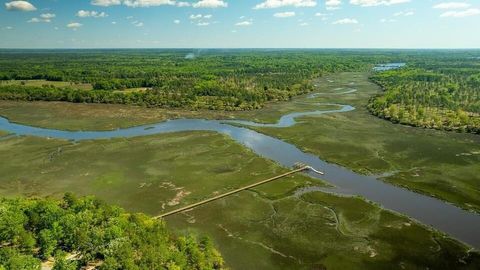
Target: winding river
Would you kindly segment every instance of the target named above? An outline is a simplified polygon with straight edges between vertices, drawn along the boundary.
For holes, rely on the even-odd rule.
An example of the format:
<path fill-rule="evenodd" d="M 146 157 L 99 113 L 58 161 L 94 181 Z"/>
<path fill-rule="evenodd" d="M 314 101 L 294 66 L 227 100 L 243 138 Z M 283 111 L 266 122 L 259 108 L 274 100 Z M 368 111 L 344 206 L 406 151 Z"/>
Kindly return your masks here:
<path fill-rule="evenodd" d="M 303 152 L 295 146 L 273 137 L 268 136 L 246 128 L 232 125 L 256 126 L 281 128 L 293 126 L 296 118 L 304 116 L 311 116 L 330 113 L 341 113 L 355 110 L 353 106 L 345 105 L 320 103 L 319 106 L 337 106 L 339 109 L 292 113 L 282 116 L 276 124 L 262 124 L 249 121 L 233 120 L 217 121 L 219 120 L 185 119 L 171 120 L 151 125 L 147 125 L 109 131 L 67 131 L 41 128 L 14 123 L 0 116 L 0 130 L 4 130 L 16 135 L 23 135 L 79 141 L 86 140 L 131 137 L 185 131 L 212 131 L 225 134 L 260 155 L 276 162 L 286 167 L 291 167 L 297 162 L 302 162 L 325 172 L 325 175 L 320 177 L 313 173 L 309 173 L 313 177 L 322 179 L 334 185 L 333 192 L 363 196 L 369 200 L 380 204 L 386 208 L 406 215 L 446 233 L 476 248 L 480 248 L 480 215 L 463 210 L 457 207 L 434 198 L 422 195 L 384 182 L 373 176 L 360 175 L 340 166 L 328 163 L 314 155 Z"/>

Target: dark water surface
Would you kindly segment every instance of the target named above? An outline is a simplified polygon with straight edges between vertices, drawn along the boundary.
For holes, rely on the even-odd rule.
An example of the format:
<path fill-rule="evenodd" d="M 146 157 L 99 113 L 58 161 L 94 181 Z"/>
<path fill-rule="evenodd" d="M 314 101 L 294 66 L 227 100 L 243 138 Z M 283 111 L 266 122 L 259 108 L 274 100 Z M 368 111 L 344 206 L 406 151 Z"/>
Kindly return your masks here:
<path fill-rule="evenodd" d="M 283 116 L 277 124 L 262 124 L 248 121 L 234 120 L 221 121 L 198 119 L 186 119 L 172 120 L 152 125 L 147 125 L 109 131 L 66 131 L 33 127 L 9 122 L 7 119 L 0 117 L 0 130 L 4 130 L 17 135 L 23 135 L 79 141 L 86 140 L 131 137 L 185 131 L 213 131 L 228 135 L 233 139 L 247 147 L 259 155 L 276 162 L 286 167 L 291 167 L 297 162 L 301 162 L 323 171 L 325 175 L 320 177 L 313 173 L 309 173 L 312 177 L 324 179 L 337 187 L 334 191 L 341 193 L 362 196 L 387 208 L 408 216 L 433 227 L 477 248 L 480 248 L 480 215 L 466 211 L 445 202 L 385 183 L 372 176 L 361 175 L 339 166 L 327 163 L 314 155 L 303 152 L 295 146 L 278 139 L 257 132 L 249 129 L 230 125 L 235 124 L 258 126 L 276 127 L 280 128 L 294 125 L 296 117 L 316 115 L 328 113 L 339 113 L 354 110 L 353 106 L 345 105 L 336 105 L 340 109 L 287 114 Z M 317 104 L 331 106 L 334 104 Z"/>
<path fill-rule="evenodd" d="M 405 64 L 407 63 L 388 63 L 386 64 L 382 64 L 378 65 L 372 69 L 375 71 L 386 71 L 401 68 L 407 65 Z"/>

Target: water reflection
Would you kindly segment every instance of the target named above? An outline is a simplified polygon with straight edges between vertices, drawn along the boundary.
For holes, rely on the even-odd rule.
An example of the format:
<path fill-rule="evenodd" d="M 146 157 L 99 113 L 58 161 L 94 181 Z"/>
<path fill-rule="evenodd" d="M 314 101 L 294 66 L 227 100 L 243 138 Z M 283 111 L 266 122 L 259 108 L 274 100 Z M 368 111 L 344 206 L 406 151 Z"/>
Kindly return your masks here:
<path fill-rule="evenodd" d="M 376 177 L 357 174 L 345 168 L 325 162 L 316 156 L 302 151 L 295 146 L 273 137 L 268 136 L 243 127 L 237 127 L 229 124 L 239 124 L 260 127 L 288 127 L 295 124 L 295 118 L 303 116 L 312 116 L 330 113 L 338 113 L 352 111 L 354 107 L 347 105 L 336 105 L 340 109 L 332 110 L 320 110 L 309 112 L 293 113 L 282 116 L 276 124 L 266 124 L 237 120 L 229 120 L 221 121 L 198 119 L 184 119 L 172 120 L 152 125 L 148 125 L 110 131 L 66 131 L 40 128 L 13 123 L 4 118 L 0 117 L 0 130 L 4 130 L 16 135 L 24 135 L 80 141 L 85 140 L 119 138 L 140 136 L 185 131 L 215 131 L 226 135 L 250 149 L 259 155 L 276 162 L 286 167 L 291 167 L 298 161 L 324 171 L 325 175 L 320 178 L 336 186 L 332 191 L 343 194 L 362 196 L 387 208 L 409 216 L 423 223 L 445 232 L 458 239 L 478 248 L 480 247 L 480 215 L 466 211 L 439 200 L 379 181 Z M 310 177 L 319 178 L 318 174 L 310 173 Z M 332 106 L 336 104 L 320 104 Z"/>

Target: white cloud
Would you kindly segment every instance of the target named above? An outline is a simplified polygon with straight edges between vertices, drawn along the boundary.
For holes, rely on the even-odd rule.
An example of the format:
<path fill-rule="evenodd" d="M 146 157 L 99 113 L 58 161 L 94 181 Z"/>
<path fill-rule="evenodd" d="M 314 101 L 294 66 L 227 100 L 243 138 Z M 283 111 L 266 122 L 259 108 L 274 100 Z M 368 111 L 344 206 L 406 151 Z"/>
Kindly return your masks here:
<path fill-rule="evenodd" d="M 322 13 L 318 13 L 320 12 L 314 14 L 316 15 L 314 16 L 318 17 L 323 21 L 327 21 L 329 16 L 330 16 L 330 14 Z"/>
<path fill-rule="evenodd" d="M 295 12 L 278 12 L 280 13 L 276 13 L 272 16 L 279 18 L 285 18 L 292 17 L 296 15 Z"/>
<path fill-rule="evenodd" d="M 83 26 L 81 23 L 73 22 L 68 24 L 67 23 L 67 28 L 70 28 L 75 30 L 80 27 Z"/>
<path fill-rule="evenodd" d="M 299 25 L 301 26 L 306 26 L 310 25 L 306 22 L 304 22 Z"/>
<path fill-rule="evenodd" d="M 176 24 L 180 24 L 181 22 L 181 21 L 177 19 L 173 21 L 175 25 Z"/>
<path fill-rule="evenodd" d="M 180 1 L 182 2 L 177 2 L 176 5 L 178 7 L 189 7 L 191 6 L 190 2 L 186 2 Z"/>
<path fill-rule="evenodd" d="M 50 23 L 52 19 L 56 17 L 56 15 L 51 13 L 44 13 L 40 15 L 40 18 L 35 17 L 27 21 L 27 22 L 32 23 Z"/>
<path fill-rule="evenodd" d="M 317 12 L 317 14 L 316 12 L 314 16 L 319 17 L 327 17 L 329 14 Z"/>
<path fill-rule="evenodd" d="M 190 20 L 198 26 L 207 26 L 211 24 L 211 22 L 209 21 L 213 16 L 210 14 L 203 15 L 201 14 L 191 14 L 189 17 Z M 217 22 L 212 22 L 215 23 Z"/>
<path fill-rule="evenodd" d="M 56 17 L 56 15 L 51 13 L 45 13 L 40 15 L 41 18 L 46 20 L 50 20 Z"/>
<path fill-rule="evenodd" d="M 171 0 L 124 0 L 123 3 L 125 5 L 129 7 L 148 7 L 166 5 L 175 5 L 175 1 Z"/>
<path fill-rule="evenodd" d="M 257 5 L 253 8 L 255 9 L 276 8 L 291 6 L 292 7 L 314 7 L 318 4 L 316 0 L 267 0 Z"/>
<path fill-rule="evenodd" d="M 204 14 L 203 16 L 202 14 L 193 14 L 188 17 L 192 20 L 195 20 L 204 18 Z M 211 17 L 211 15 L 206 15 L 205 14 L 205 17 L 208 16 L 210 19 Z"/>
<path fill-rule="evenodd" d="M 234 25 L 238 26 L 250 26 L 254 23 L 251 21 L 241 21 L 243 22 L 239 22 Z"/>
<path fill-rule="evenodd" d="M 195 8 L 215 8 L 228 7 L 228 3 L 222 0 L 201 0 L 191 5 Z"/>
<path fill-rule="evenodd" d="M 144 25 L 144 23 L 139 21 L 133 21 L 132 24 L 137 27 L 143 27 Z"/>
<path fill-rule="evenodd" d="M 5 6 L 7 10 L 12 11 L 33 11 L 37 10 L 35 6 L 34 6 L 30 3 L 26 1 L 13 1 L 11 2 L 5 3 Z"/>
<path fill-rule="evenodd" d="M 349 18 L 346 18 L 342 19 L 332 22 L 332 24 L 336 25 L 337 24 L 358 24 L 358 21 L 355 19 Z"/>
<path fill-rule="evenodd" d="M 340 9 L 340 5 L 342 4 L 340 0 L 327 0 L 325 3 L 326 9 L 329 10 L 335 10 Z"/>
<path fill-rule="evenodd" d="M 122 5 L 120 4 L 122 4 L 129 7 L 148 7 L 166 5 L 175 5 L 177 1 L 173 0 L 92 0 L 91 3 L 92 5 L 109 7 L 108 6 Z"/>
<path fill-rule="evenodd" d="M 112 21 L 111 23 L 112 25 L 116 25 L 118 23 L 116 21 Z"/>
<path fill-rule="evenodd" d="M 109 6 L 120 5 L 121 3 L 121 1 L 119 0 L 92 0 L 91 3 L 92 5 L 101 6 Z"/>
<path fill-rule="evenodd" d="M 412 11 L 399 11 L 401 12 L 394 13 L 395 18 L 396 17 L 401 16 L 413 16 L 415 13 Z"/>
<path fill-rule="evenodd" d="M 380 20 L 381 23 L 393 23 L 397 21 L 398 20 L 392 19 L 384 19 L 386 18 Z"/>
<path fill-rule="evenodd" d="M 480 9 L 472 8 L 473 9 L 469 9 L 462 11 L 448 11 L 440 15 L 440 17 L 444 18 L 449 17 L 456 18 L 460 18 L 473 16 L 480 15 Z"/>
<path fill-rule="evenodd" d="M 445 2 L 443 3 L 438 4 L 434 6 L 433 7 L 433 8 L 438 9 L 462 9 L 470 7 L 471 5 L 467 3 L 463 2 Z"/>
<path fill-rule="evenodd" d="M 103 18 L 108 16 L 105 12 L 89 11 L 83 10 L 79 10 L 76 15 L 77 16 L 83 18 L 88 17 L 99 18 Z"/>
<path fill-rule="evenodd" d="M 26 22 L 30 23 L 38 23 L 42 22 L 39 18 L 33 17 L 35 18 L 32 18 Z"/>
<path fill-rule="evenodd" d="M 407 3 L 411 1 L 412 0 L 350 0 L 350 3 L 353 5 L 358 5 L 363 7 L 378 6 L 388 6 L 398 4 Z"/>
<path fill-rule="evenodd" d="M 11 26 L 7 26 L 5 27 L 4 28 L 4 29 L 9 30 L 13 30 L 13 27 Z"/>

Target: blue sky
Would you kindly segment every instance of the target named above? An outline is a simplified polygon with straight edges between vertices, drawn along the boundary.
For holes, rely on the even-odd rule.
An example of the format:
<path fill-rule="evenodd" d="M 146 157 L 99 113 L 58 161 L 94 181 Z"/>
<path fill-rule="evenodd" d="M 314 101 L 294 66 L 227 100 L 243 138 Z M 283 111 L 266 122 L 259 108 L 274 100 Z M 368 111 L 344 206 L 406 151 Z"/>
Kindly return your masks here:
<path fill-rule="evenodd" d="M 4 0 L 0 9 L 0 48 L 7 48 L 480 48 L 480 0 L 458 1 L 418 0 L 177 0 L 39 0 L 19 1 Z"/>

